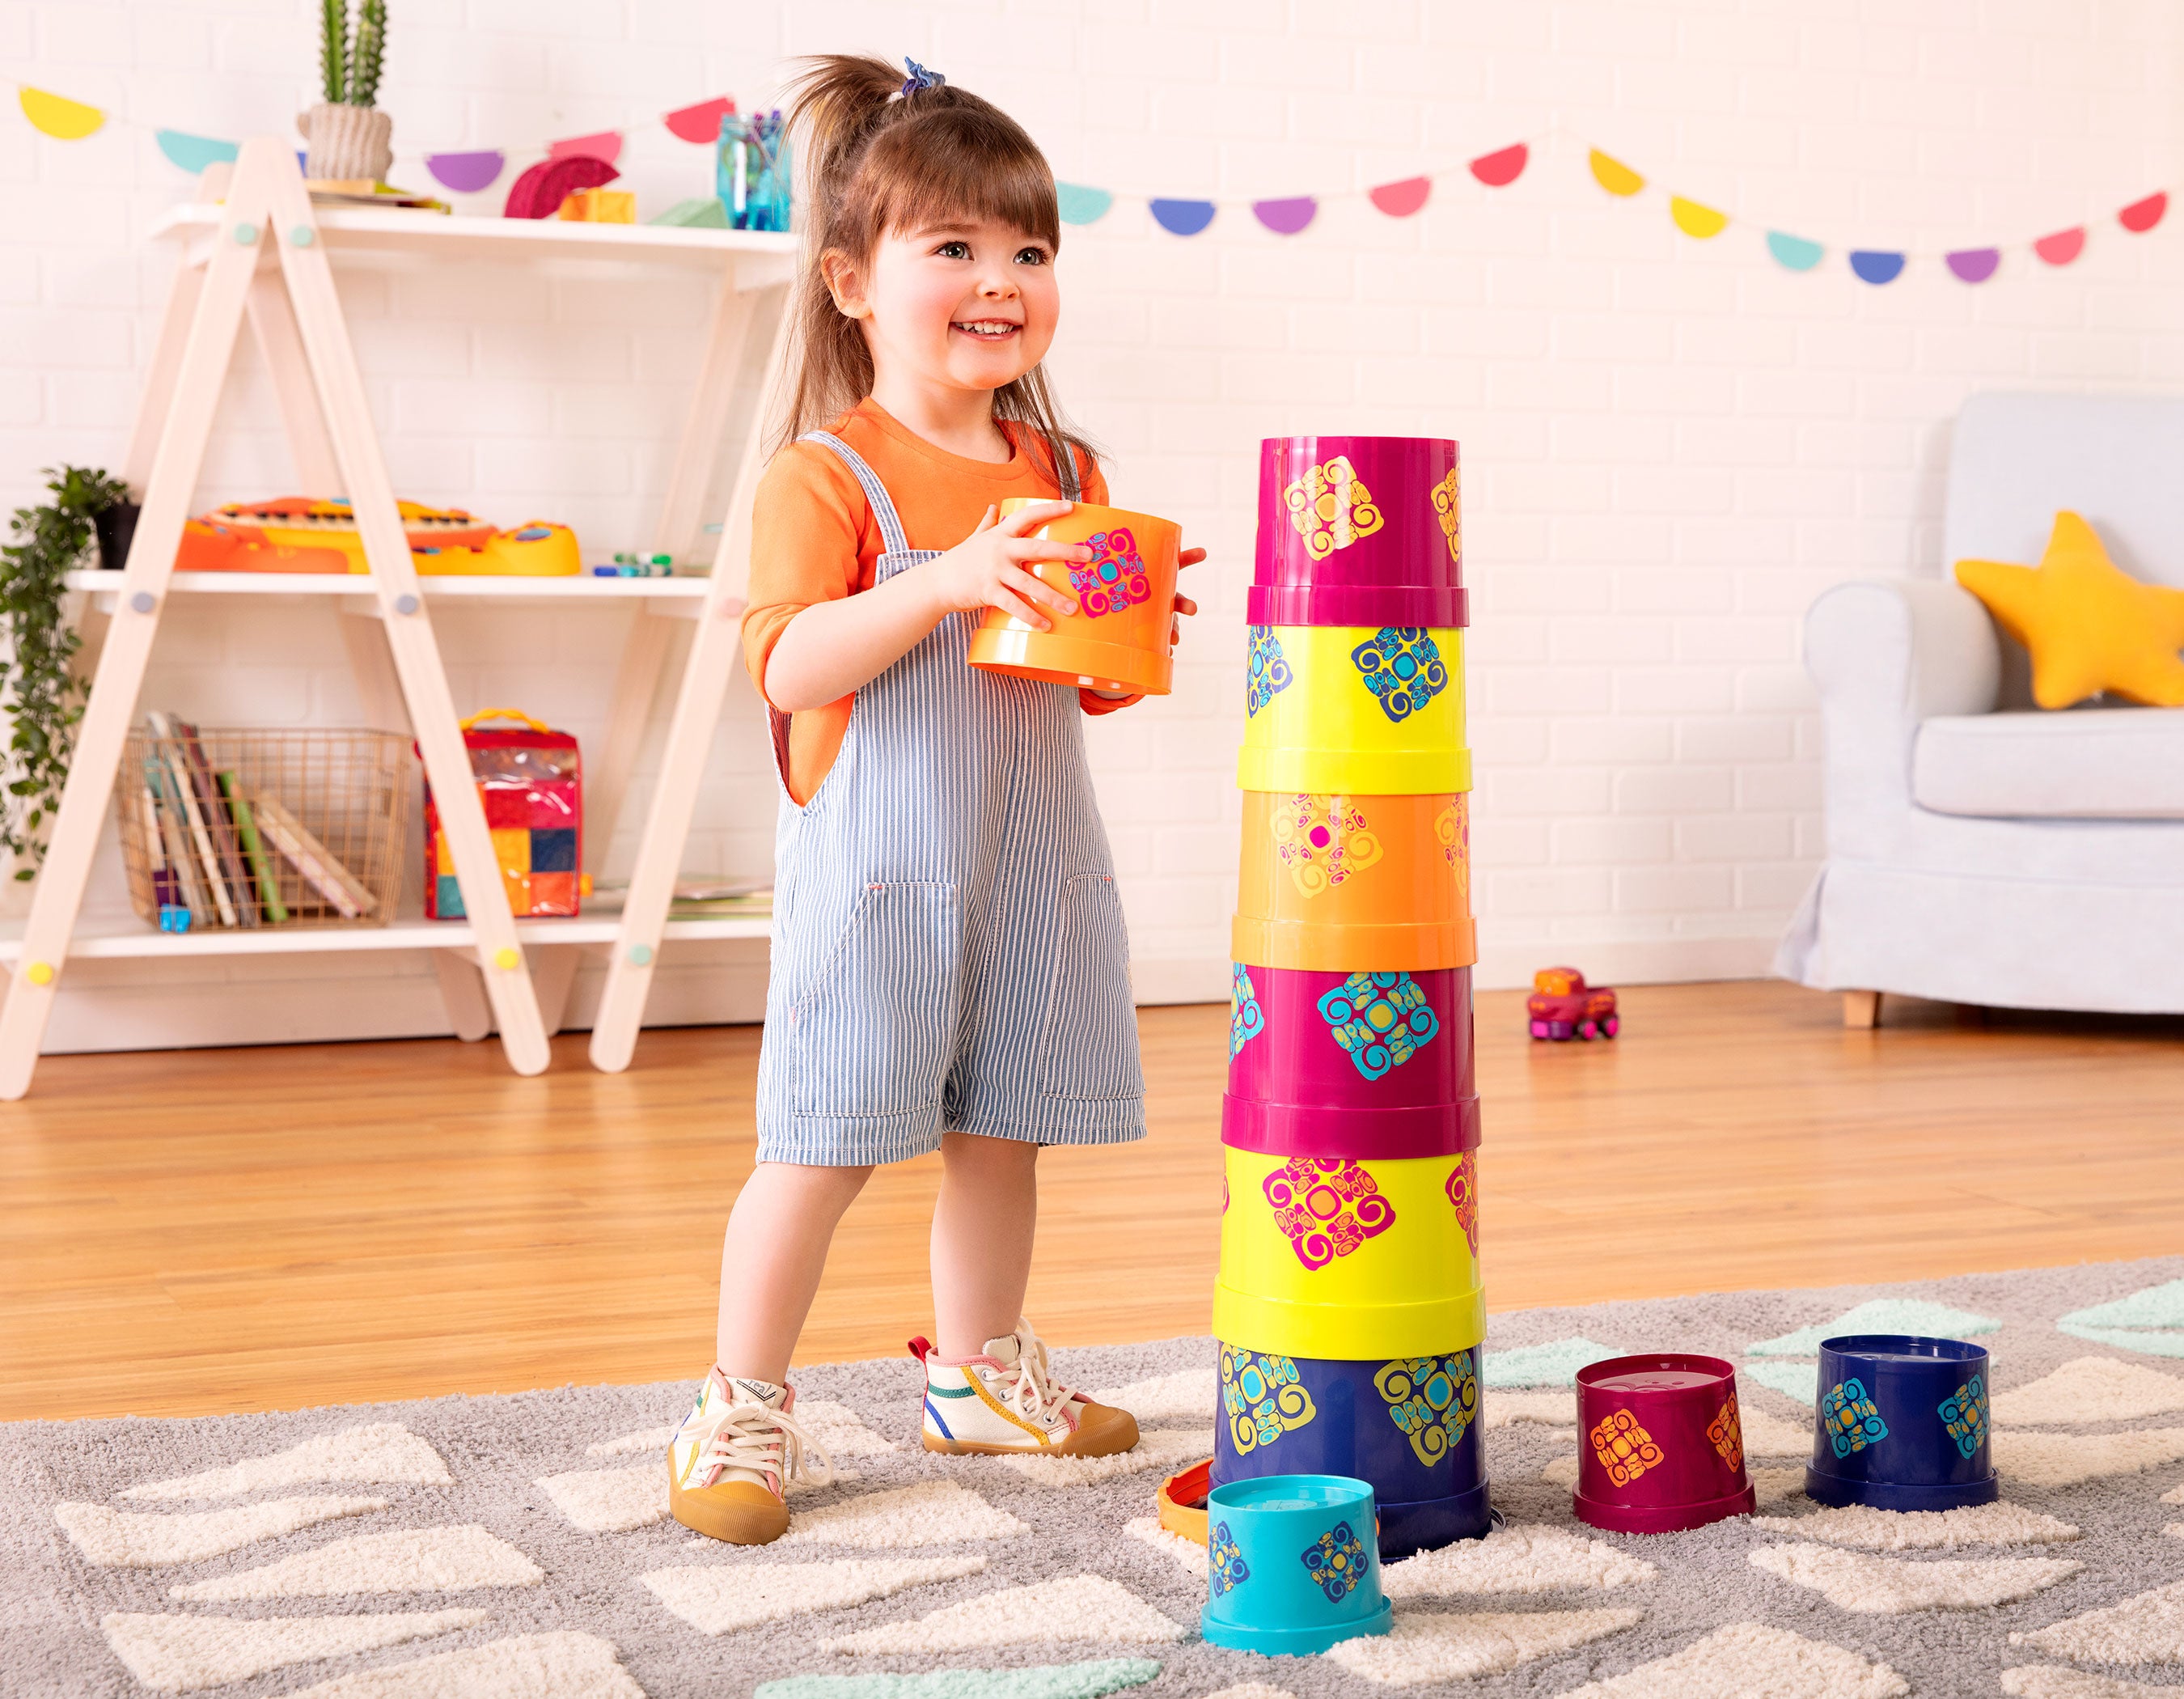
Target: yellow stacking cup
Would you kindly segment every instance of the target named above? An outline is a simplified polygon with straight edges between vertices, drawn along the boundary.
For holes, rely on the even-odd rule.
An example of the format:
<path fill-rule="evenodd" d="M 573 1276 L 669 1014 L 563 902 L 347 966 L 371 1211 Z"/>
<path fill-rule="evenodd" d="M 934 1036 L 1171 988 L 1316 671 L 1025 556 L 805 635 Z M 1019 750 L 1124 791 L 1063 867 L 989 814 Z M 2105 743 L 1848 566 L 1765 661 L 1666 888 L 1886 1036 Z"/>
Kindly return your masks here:
<path fill-rule="evenodd" d="M 1475 929 L 1469 909 L 1468 796 L 1464 794 L 1361 795 L 1245 792 L 1239 901 L 1232 936 L 1232 959 L 1247 965 L 1327 972 L 1414 972 L 1469 966 L 1476 961 Z"/>
<path fill-rule="evenodd" d="M 1432 1158 L 1366 1161 L 1344 1158 L 1287 1158 L 1228 1148 L 1213 1332 L 1221 1340 L 1250 1341 L 1255 1350 L 1302 1357 L 1358 1359 L 1427 1356 L 1463 1348 L 1483 1340 L 1483 1306 L 1474 1249 L 1475 1169 L 1468 1153 Z"/>
<path fill-rule="evenodd" d="M 1251 627 L 1250 632 L 1245 736 L 1240 759 L 1239 783 L 1247 791 L 1387 794 L 1462 792 L 1472 788 L 1463 710 L 1462 633 L 1461 628 Z"/>

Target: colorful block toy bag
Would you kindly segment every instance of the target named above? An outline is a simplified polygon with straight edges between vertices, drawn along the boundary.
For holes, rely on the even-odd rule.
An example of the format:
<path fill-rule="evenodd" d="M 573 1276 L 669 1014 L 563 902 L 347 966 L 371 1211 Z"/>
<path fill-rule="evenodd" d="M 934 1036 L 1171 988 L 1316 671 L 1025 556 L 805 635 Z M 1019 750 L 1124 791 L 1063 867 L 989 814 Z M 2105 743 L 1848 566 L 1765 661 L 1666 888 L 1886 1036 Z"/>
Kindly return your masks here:
<path fill-rule="evenodd" d="M 512 710 L 484 710 L 460 723 L 511 911 L 518 917 L 577 916 L 582 889 L 582 775 L 577 738 Z M 428 782 L 425 789 L 425 905 L 428 919 L 465 919 L 465 905 Z M 476 730 L 483 721 L 520 721 L 524 729 Z"/>

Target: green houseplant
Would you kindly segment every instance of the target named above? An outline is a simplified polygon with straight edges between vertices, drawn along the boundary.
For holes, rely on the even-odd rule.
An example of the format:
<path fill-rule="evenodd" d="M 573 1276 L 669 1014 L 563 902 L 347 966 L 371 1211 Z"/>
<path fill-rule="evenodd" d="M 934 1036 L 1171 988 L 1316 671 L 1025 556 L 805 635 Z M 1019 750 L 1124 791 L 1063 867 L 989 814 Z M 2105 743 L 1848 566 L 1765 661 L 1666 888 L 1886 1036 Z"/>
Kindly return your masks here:
<path fill-rule="evenodd" d="M 33 877 L 43 850 L 42 829 L 58 802 L 68 771 L 75 725 L 81 715 L 81 687 L 70 666 L 81 638 L 63 619 L 64 576 L 82 562 L 92 543 L 98 518 L 128 500 L 126 486 L 100 470 L 65 466 L 45 470 L 49 501 L 14 510 L 11 543 L 0 548 L 0 623 L 8 641 L 8 655 L 0 677 L 0 704 L 8 716 L 8 777 L 0 801 L 0 846 L 13 855 L 18 881 Z"/>
<path fill-rule="evenodd" d="M 347 0 L 320 0 L 321 102 L 305 114 L 301 125 L 309 143 L 305 175 L 312 179 L 381 181 L 391 167 L 391 117 L 375 107 L 382 70 L 387 25 L 386 0 L 358 0 L 353 27 Z"/>

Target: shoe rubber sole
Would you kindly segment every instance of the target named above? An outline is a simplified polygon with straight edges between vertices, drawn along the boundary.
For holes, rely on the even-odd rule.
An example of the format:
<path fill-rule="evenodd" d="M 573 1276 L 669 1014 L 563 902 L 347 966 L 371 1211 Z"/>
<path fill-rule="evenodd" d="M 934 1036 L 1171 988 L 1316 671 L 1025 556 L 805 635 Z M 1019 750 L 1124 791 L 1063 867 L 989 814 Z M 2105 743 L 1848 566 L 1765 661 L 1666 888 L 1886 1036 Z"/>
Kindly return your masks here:
<path fill-rule="evenodd" d="M 957 1440 L 922 1431 L 923 1448 L 931 1452 L 950 1455 L 970 1455 L 1067 1457 L 1103 1457 L 1127 1452 L 1137 1445 L 1140 1434 L 1134 1418 L 1128 1412 L 1106 1407 L 1088 1406 L 1087 1417 L 1067 1439 L 1050 1446 L 1030 1443 L 1017 1445 Z M 1090 1412 L 1096 1411 L 1107 1419 L 1095 1419 Z"/>
<path fill-rule="evenodd" d="M 710 1489 L 686 1490 L 676 1484 L 671 1457 L 669 1462 L 669 1506 L 671 1518 L 682 1526 L 719 1541 L 743 1546 L 765 1545 L 777 1540 L 789 1525 L 789 1512 L 786 1504 L 760 1487 L 733 1482 Z"/>

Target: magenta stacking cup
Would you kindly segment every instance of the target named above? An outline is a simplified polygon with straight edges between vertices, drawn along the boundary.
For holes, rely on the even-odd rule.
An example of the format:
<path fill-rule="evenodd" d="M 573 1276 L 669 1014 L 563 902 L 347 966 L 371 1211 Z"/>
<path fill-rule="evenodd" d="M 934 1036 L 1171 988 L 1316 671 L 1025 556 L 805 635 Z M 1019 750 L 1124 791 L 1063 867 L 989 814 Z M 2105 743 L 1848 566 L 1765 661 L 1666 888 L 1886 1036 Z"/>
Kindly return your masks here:
<path fill-rule="evenodd" d="M 1451 627 L 1468 625 L 1468 602 L 1462 582 L 1458 444 L 1445 438 L 1306 436 L 1262 439 L 1255 579 L 1248 597 L 1248 622 L 1254 627 Z"/>
<path fill-rule="evenodd" d="M 1223 1141 L 1229 1147 L 1272 1155 L 1373 1159 L 1428 1158 L 1476 1149 L 1480 1139 L 1474 1074 L 1470 969 L 1361 975 L 1240 965 L 1232 969 L 1231 1062 L 1223 1113 Z"/>

